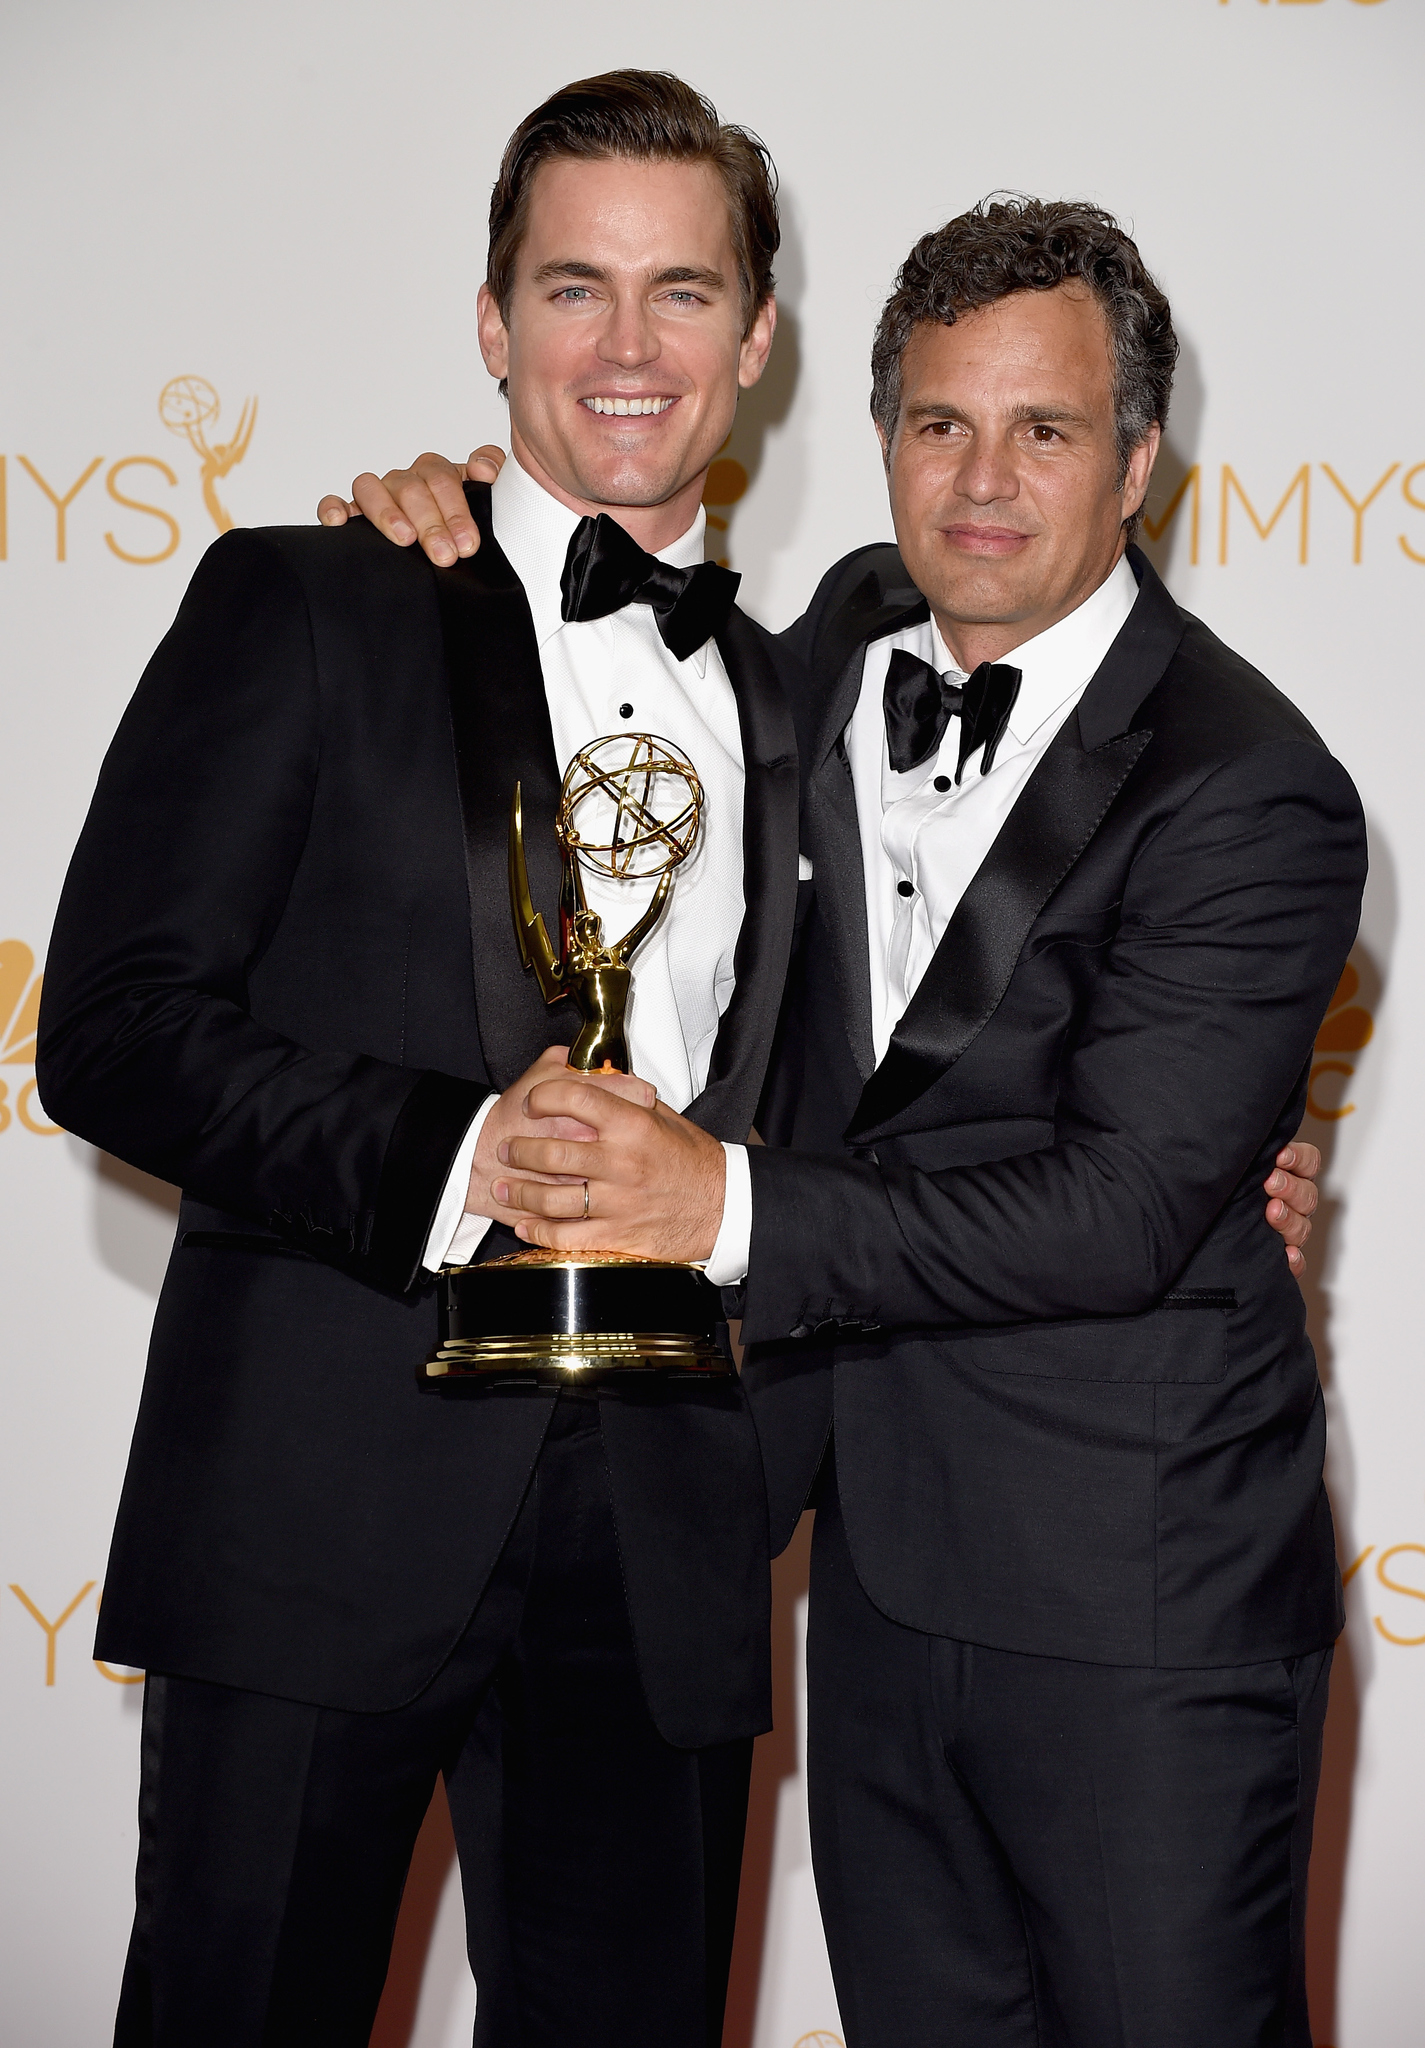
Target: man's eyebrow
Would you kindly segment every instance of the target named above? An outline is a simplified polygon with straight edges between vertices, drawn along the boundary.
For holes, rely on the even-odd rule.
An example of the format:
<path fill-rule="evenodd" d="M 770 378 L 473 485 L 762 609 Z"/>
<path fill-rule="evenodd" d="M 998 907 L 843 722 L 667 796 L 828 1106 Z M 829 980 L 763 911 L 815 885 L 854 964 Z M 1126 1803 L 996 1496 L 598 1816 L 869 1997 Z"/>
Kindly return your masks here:
<path fill-rule="evenodd" d="M 532 281 L 537 284 L 563 279 L 576 279 L 602 283 L 610 282 L 610 274 L 600 267 L 582 259 L 552 259 L 539 266 L 532 274 Z M 726 290 L 726 279 L 719 270 L 695 266 L 678 265 L 667 267 L 653 274 L 648 283 L 654 287 L 679 284 L 698 284 L 711 291 L 720 292 Z"/>
<path fill-rule="evenodd" d="M 1010 419 L 1030 423 L 1089 426 L 1093 423 L 1088 414 L 1061 404 L 1038 404 L 1023 402 L 1010 409 Z M 907 423 L 914 425 L 939 420 L 950 420 L 973 426 L 972 418 L 965 410 L 950 402 L 921 401 L 907 406 L 904 415 Z"/>
<path fill-rule="evenodd" d="M 699 284 L 710 290 L 721 291 L 726 289 L 726 280 L 722 273 L 716 269 L 693 266 L 672 266 L 655 273 L 649 282 L 655 286 L 674 284 Z"/>
<path fill-rule="evenodd" d="M 532 281 L 538 283 L 547 282 L 560 277 L 585 279 L 600 282 L 608 281 L 608 273 L 596 265 L 577 259 L 553 259 L 539 266 L 532 274 Z"/>

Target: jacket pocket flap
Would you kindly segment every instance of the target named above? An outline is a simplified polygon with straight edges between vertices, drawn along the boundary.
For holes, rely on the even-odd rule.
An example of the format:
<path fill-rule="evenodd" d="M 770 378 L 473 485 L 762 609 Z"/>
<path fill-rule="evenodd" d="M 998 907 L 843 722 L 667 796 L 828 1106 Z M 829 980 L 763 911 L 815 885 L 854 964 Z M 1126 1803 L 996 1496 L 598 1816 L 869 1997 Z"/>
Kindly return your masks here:
<path fill-rule="evenodd" d="M 1237 1303 L 1230 1290 L 1185 1290 L 1166 1296 L 1158 1308 L 1135 1317 L 1091 1318 L 1017 1325 L 994 1331 L 977 1330 L 967 1345 L 970 1361 L 978 1369 L 1001 1374 L 1110 1383 L 1206 1384 L 1224 1379 L 1227 1371 L 1226 1319 Z"/>

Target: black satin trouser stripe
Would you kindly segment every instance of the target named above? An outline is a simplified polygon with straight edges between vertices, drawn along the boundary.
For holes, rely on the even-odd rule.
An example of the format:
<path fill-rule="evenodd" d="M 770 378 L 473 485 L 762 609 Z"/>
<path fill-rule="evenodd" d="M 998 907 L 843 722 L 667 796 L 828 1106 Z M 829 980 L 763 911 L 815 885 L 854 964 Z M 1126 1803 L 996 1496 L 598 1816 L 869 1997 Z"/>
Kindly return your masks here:
<path fill-rule="evenodd" d="M 752 1745 L 744 1741 L 702 1751 L 676 1751 L 657 1734 L 643 1697 L 627 1615 L 595 1402 L 560 1400 L 526 1503 L 474 1619 L 449 1663 L 417 1702 L 385 1716 L 341 1713 L 173 1677 L 151 1680 L 146 1695 L 138 1907 L 115 2040 L 124 2048 L 365 2048 L 381 1991 L 406 1870 L 438 1773 L 446 1776 L 465 1892 L 469 1949 L 477 1981 L 480 2048 L 717 2048 L 730 1956 Z"/>
<path fill-rule="evenodd" d="M 881 1615 L 857 1582 L 834 1493 L 818 1514 L 812 1562 L 809 1644 L 809 1794 L 817 1881 L 847 2048 L 1310 2048 L 1304 1986 L 1305 1887 L 1331 1652 L 1220 1670 L 1123 1669 L 1006 1653 L 920 1634 Z"/>

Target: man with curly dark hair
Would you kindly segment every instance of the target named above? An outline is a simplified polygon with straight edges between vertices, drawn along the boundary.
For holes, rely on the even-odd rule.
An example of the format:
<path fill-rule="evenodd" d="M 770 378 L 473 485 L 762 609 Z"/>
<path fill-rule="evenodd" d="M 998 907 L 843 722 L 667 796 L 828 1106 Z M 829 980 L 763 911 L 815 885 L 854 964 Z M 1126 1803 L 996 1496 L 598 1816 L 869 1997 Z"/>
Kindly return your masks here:
<path fill-rule="evenodd" d="M 1289 701 L 1173 601 L 1132 541 L 1166 418 L 1177 345 L 1167 302 L 1123 228 L 1094 205 L 1001 197 L 922 239 L 904 264 L 875 336 L 872 409 L 885 460 L 897 545 L 862 548 L 834 567 L 783 647 L 807 675 L 798 717 L 811 885 L 757 1148 L 729 1147 L 719 1183 L 712 1141 L 665 1108 L 609 1099 L 569 1076 L 533 1088 L 532 1113 L 582 1119 L 593 1143 L 514 1137 L 491 1195 L 526 1240 L 740 1266 L 746 1366 L 778 1543 L 816 1500 L 808 1660 L 810 1801 L 819 1896 L 849 2048 L 1310 2047 L 1303 1981 L 1305 1877 L 1340 1584 L 1322 1475 L 1326 1419 L 1299 1295 L 1258 1214 L 1259 1187 L 1302 1117 L 1312 1042 L 1354 936 L 1366 866 L 1364 823 L 1351 781 Z M 589 1195 L 526 1177 L 577 1172 Z"/>

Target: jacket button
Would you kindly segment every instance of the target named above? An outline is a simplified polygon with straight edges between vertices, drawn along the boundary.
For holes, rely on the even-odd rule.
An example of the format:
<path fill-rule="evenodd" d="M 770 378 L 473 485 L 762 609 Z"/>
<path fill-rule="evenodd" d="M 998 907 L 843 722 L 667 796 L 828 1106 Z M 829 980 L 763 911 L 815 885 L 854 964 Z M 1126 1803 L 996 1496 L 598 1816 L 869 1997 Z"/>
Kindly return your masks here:
<path fill-rule="evenodd" d="M 915 893 L 912 883 L 908 880 L 903 879 L 897 885 L 899 894 L 904 898 L 909 898 Z"/>
<path fill-rule="evenodd" d="M 943 774 L 934 777 L 933 787 L 937 793 L 945 794 L 952 788 L 950 778 Z"/>

